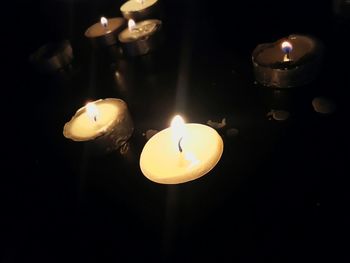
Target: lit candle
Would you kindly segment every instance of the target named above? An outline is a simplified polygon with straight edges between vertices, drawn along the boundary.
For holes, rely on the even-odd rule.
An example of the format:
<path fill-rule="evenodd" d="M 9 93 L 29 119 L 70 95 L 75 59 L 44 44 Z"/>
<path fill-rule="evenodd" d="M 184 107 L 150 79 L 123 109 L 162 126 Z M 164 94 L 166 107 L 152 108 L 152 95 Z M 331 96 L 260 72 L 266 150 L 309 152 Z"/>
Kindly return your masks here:
<path fill-rule="evenodd" d="M 110 151 L 118 148 L 126 142 L 132 135 L 134 127 L 126 104 L 123 100 L 111 98 L 107 98 L 88 103 L 88 104 L 77 111 L 70 121 L 65 124 L 63 132 L 65 137 L 75 141 L 90 141 L 96 143 L 101 148 L 107 151 Z"/>
<path fill-rule="evenodd" d="M 125 2 L 120 8 L 121 13 L 122 13 L 125 19 L 132 19 L 138 21 L 157 17 L 158 9 L 158 0 L 132 0 Z"/>
<path fill-rule="evenodd" d="M 171 127 L 163 130 L 151 137 L 144 147 L 140 157 L 140 166 L 141 170 L 146 177 L 152 181 L 164 184 L 175 184 L 187 182 L 198 178 L 206 174 L 215 167 L 221 157 L 223 150 L 223 141 L 219 134 L 212 128 L 208 126 L 194 123 L 184 124 L 180 116 L 176 116 L 172 122 Z"/>
<path fill-rule="evenodd" d="M 122 31 L 119 35 L 119 40 L 122 47 L 123 53 L 130 56 L 134 56 L 143 55 L 155 50 L 160 43 L 161 38 L 160 33 L 162 22 L 159 20 L 154 19 L 146 20 L 136 23 L 131 18 L 128 22 L 128 28 Z"/>
<path fill-rule="evenodd" d="M 313 80 L 316 76 L 319 70 L 323 54 L 323 46 L 320 41 L 312 37 L 304 35 L 291 35 L 286 38 L 281 39 L 273 43 L 261 44 L 256 47 L 253 52 L 252 59 L 254 70 L 256 80 L 262 85 L 271 87 L 284 88 L 299 86 L 306 84 Z"/>
<path fill-rule="evenodd" d="M 125 27 L 126 25 L 126 20 L 120 17 L 108 19 L 104 17 L 101 17 L 100 21 L 91 26 L 86 30 L 85 35 L 85 36 L 91 40 L 94 45 L 101 46 L 109 46 L 113 45 L 117 43 L 118 35 Z"/>

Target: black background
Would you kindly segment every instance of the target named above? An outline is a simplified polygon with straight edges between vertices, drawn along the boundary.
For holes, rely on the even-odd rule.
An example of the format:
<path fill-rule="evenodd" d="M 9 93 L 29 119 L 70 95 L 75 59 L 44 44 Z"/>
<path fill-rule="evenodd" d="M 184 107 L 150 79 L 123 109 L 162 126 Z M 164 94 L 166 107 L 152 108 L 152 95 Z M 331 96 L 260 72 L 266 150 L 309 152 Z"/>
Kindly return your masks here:
<path fill-rule="evenodd" d="M 166 40 L 156 52 L 137 59 L 116 59 L 105 51 L 95 51 L 84 36 L 84 31 L 102 15 L 109 17 L 119 16 L 120 1 L 55 0 L 51 1 L 13 1 L 4 7 L 3 48 L 3 162 L 2 184 L 4 196 L 1 212 L 1 262 L 190 262 L 315 262 L 319 261 L 349 262 L 349 190 L 348 167 L 349 153 L 347 132 L 349 83 L 348 23 L 334 15 L 331 1 L 214 1 L 163 1 L 163 32 Z M 149 129 L 165 129 L 175 113 L 181 113 L 190 122 L 206 123 L 210 119 L 216 121 L 227 118 L 227 128 L 237 128 L 240 135 L 231 138 L 221 131 L 225 145 L 222 159 L 210 174 L 192 182 L 170 186 L 153 183 L 143 176 L 138 165 L 139 155 L 146 140 L 142 134 Z M 320 74 L 310 85 L 282 91 L 277 98 L 271 89 L 255 85 L 250 55 L 257 44 L 276 41 L 292 33 L 312 34 L 324 42 L 326 51 Z M 63 126 L 87 100 L 118 96 L 127 102 L 135 124 L 135 132 L 130 141 L 130 150 L 126 156 L 117 152 L 96 156 L 83 144 L 71 142 L 62 136 Z M 28 61 L 29 55 L 46 42 L 63 40 L 71 40 L 75 58 L 71 71 L 53 75 L 39 73 Z M 322 115 L 313 110 L 311 102 L 315 96 L 324 96 L 333 100 L 338 107 L 332 115 Z M 270 121 L 265 115 L 272 109 L 288 110 L 291 114 L 286 122 Z M 113 77 L 117 69 L 123 79 L 118 81 Z"/>

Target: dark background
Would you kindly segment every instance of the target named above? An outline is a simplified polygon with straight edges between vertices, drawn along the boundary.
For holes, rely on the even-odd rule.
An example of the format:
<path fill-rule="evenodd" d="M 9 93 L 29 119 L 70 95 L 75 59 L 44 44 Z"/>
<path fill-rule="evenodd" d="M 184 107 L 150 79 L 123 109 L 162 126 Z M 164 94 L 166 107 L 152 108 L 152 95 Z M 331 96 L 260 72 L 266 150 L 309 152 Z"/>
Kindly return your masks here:
<path fill-rule="evenodd" d="M 334 15 L 331 1 L 214 1 L 163 1 L 163 31 L 165 38 L 163 45 L 154 53 L 135 59 L 115 58 L 105 50 L 94 50 L 82 33 L 102 15 L 109 17 L 119 16 L 120 1 L 57 1 L 38 1 L 11 1 L 3 10 L 5 23 L 2 40 L 3 50 L 3 155 L 1 227 L 1 262 L 190 262 L 315 262 L 319 261 L 349 262 L 349 187 L 348 171 L 349 151 L 347 134 L 349 82 L 348 22 Z M 227 128 L 219 131 L 225 143 L 223 156 L 213 171 L 198 180 L 180 185 L 161 185 L 151 182 L 142 175 L 138 165 L 139 155 L 146 140 L 142 134 L 149 129 L 165 129 L 175 113 L 180 113 L 190 122 L 205 123 L 209 120 L 227 119 Z M 318 78 L 308 85 L 283 91 L 276 97 L 272 90 L 255 84 L 250 55 L 257 44 L 275 41 L 292 33 L 312 34 L 326 45 L 325 58 Z M 86 101 L 108 97 L 121 98 L 127 102 L 135 124 L 135 132 L 130 141 L 130 150 L 125 156 L 117 152 L 95 156 L 86 145 L 72 142 L 62 136 L 63 126 Z M 29 55 L 46 42 L 70 39 L 74 52 L 74 59 L 71 70 L 51 75 L 38 72 L 28 61 Z M 317 96 L 327 97 L 336 103 L 338 109 L 333 114 L 323 115 L 314 111 L 310 102 Z M 290 111 L 290 118 L 284 122 L 270 120 L 265 116 L 272 108 Z M 231 138 L 225 133 L 228 128 L 238 128 L 239 135 Z M 114 78 L 117 70 L 121 79 Z"/>

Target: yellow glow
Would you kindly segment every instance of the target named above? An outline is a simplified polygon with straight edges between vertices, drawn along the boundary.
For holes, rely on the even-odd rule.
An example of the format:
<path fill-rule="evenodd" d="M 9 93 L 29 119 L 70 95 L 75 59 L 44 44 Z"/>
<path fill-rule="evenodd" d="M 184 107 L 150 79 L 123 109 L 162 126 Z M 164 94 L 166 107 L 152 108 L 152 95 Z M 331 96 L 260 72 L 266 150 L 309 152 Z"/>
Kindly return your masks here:
<path fill-rule="evenodd" d="M 129 19 L 128 22 L 128 27 L 129 31 L 133 31 L 136 25 L 134 20 L 133 19 Z"/>
<path fill-rule="evenodd" d="M 171 123 L 171 127 L 175 129 L 182 128 L 184 126 L 184 122 L 183 118 L 179 115 L 177 115 L 172 119 Z"/>
<path fill-rule="evenodd" d="M 96 103 L 91 102 L 89 103 L 87 103 L 86 107 L 86 111 L 88 116 L 91 121 L 96 122 L 97 122 L 98 117 L 99 113 L 99 111 L 96 105 L 94 104 Z"/>
<path fill-rule="evenodd" d="M 215 130 L 208 126 L 200 124 L 188 123 L 190 124 L 183 124 L 186 133 L 181 141 L 174 143 L 173 138 L 173 133 L 176 127 L 181 126 L 181 118 L 177 117 L 174 121 L 174 127 L 170 127 L 159 132 L 149 139 L 143 149 L 140 158 L 140 166 L 141 170 L 146 177 L 152 181 L 165 184 L 176 184 L 194 180 L 208 173 L 217 164 L 221 157 L 223 150 L 223 142 L 220 136 Z M 179 142 L 183 148 L 183 152 L 179 152 L 178 145 Z"/>
<path fill-rule="evenodd" d="M 64 131 L 65 137 L 72 139 L 76 141 L 84 141 L 93 139 L 103 134 L 107 131 L 114 125 L 122 119 L 120 119 L 123 115 L 120 109 L 124 105 L 116 99 L 110 99 L 100 100 L 102 99 L 90 102 L 83 107 L 77 110 L 76 114 L 73 117 L 69 122 L 65 124 Z"/>
<path fill-rule="evenodd" d="M 100 22 L 101 23 L 103 27 L 107 27 L 108 26 L 108 22 L 107 18 L 103 17 L 101 17 Z"/>

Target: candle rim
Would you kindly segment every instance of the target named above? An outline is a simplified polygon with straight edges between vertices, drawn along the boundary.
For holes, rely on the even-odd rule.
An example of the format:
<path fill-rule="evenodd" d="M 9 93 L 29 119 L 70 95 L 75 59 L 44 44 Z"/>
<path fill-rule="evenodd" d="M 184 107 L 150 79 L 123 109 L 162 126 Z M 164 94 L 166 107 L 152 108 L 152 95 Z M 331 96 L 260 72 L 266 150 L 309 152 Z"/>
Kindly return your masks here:
<path fill-rule="evenodd" d="M 306 66 L 313 63 L 318 56 L 322 56 L 323 52 L 323 44 L 315 37 L 311 35 L 305 34 L 292 34 L 287 37 L 284 37 L 273 42 L 260 44 L 255 48 L 252 54 L 252 61 L 255 67 L 261 67 L 270 68 L 274 70 L 283 71 L 288 71 L 297 68 Z M 303 38 L 308 40 L 311 45 L 310 48 L 311 52 L 308 55 L 309 60 L 304 62 L 302 58 L 306 56 L 305 55 L 297 60 L 292 61 L 287 65 L 289 66 L 281 65 L 285 63 L 274 63 L 274 64 L 262 62 L 259 58 L 259 55 L 267 49 L 270 48 L 275 48 L 279 49 L 284 53 L 280 48 L 279 48 L 282 42 L 287 41 L 291 43 L 293 47 L 293 51 L 296 47 L 292 42 L 297 38 Z"/>
<path fill-rule="evenodd" d="M 152 22 L 156 24 L 155 30 L 148 32 L 147 34 L 137 38 L 133 38 L 129 36 L 130 32 L 129 28 L 124 28 L 126 29 L 122 30 L 118 37 L 119 41 L 126 43 L 128 43 L 141 40 L 151 36 L 155 34 L 158 30 L 159 31 L 162 25 L 162 21 L 157 19 L 149 19 L 141 21 L 135 23 L 135 28 L 136 28 L 142 24 L 148 22 L 146 23 L 150 23 Z M 125 35 L 127 36 L 124 36 Z"/>
<path fill-rule="evenodd" d="M 102 25 L 100 21 L 93 24 L 87 28 L 84 34 L 86 37 L 90 38 L 94 38 L 103 37 L 110 34 L 115 33 L 121 32 L 125 27 L 126 21 L 126 19 L 122 17 L 116 17 L 112 18 L 108 18 L 108 31 L 105 30 L 106 28 Z M 96 30 L 101 30 L 102 31 L 101 32 L 94 34 L 94 30 L 95 32 Z M 100 29 L 105 29 L 103 30 Z"/>
<path fill-rule="evenodd" d="M 141 12 L 147 11 L 152 8 L 156 5 L 158 4 L 159 0 L 151 0 L 145 1 L 145 3 L 143 4 L 137 2 L 139 1 L 132 0 L 128 0 L 130 1 L 126 1 L 122 6 L 121 4 L 120 11 L 123 13 L 127 13 L 125 14 L 132 13 L 137 13 L 141 11 L 143 11 Z M 141 6 L 139 7 L 144 7 L 144 8 L 129 10 L 125 10 L 126 7 L 132 3 L 136 3 L 135 2 L 139 4 Z M 147 5 L 144 4 L 147 2 L 150 2 L 153 1 L 151 4 Z"/>
<path fill-rule="evenodd" d="M 86 112 L 86 104 L 77 110 L 75 113 L 68 122 L 66 122 L 63 129 L 63 133 L 64 137 L 68 138 L 74 141 L 85 141 L 94 140 L 104 135 L 106 131 L 102 129 L 96 133 L 96 135 L 89 137 L 85 137 L 73 136 L 70 130 L 71 127 L 75 119 L 79 117 Z M 114 98 L 107 98 L 105 99 L 99 99 L 94 101 L 88 102 L 90 103 L 94 103 L 94 104 L 107 102 L 118 103 L 118 106 L 116 106 L 118 110 L 116 114 L 117 117 L 125 106 L 127 108 L 126 102 L 120 99 Z M 115 121 L 111 121 L 107 126 L 110 127 L 114 122 Z M 123 107 L 123 108 L 119 109 L 119 108 L 119 107 Z"/>

